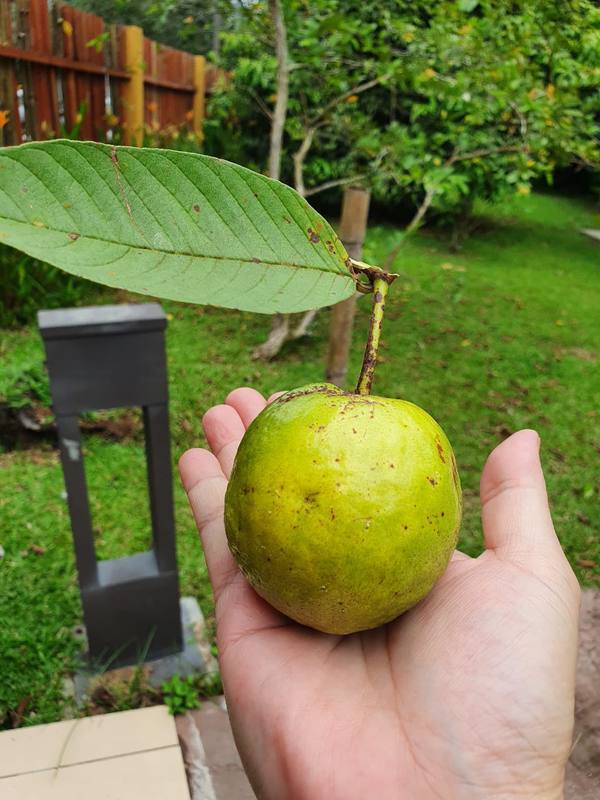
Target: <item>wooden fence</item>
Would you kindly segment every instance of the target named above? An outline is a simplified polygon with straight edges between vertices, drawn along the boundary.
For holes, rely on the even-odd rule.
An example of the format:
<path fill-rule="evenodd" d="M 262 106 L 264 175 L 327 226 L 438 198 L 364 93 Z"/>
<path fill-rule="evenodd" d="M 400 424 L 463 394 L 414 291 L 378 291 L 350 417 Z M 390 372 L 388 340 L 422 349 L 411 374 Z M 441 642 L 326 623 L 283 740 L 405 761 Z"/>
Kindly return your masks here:
<path fill-rule="evenodd" d="M 213 79 L 212 72 L 207 76 L 204 58 L 161 45 L 144 37 L 140 27 L 108 25 L 99 17 L 50 0 L 0 0 L 0 124 L 3 145 L 70 134 L 79 127 L 79 138 L 109 140 L 116 129 L 121 129 L 126 142 L 141 144 L 144 124 L 160 129 L 170 125 L 187 125 L 196 136 L 202 137 L 205 93 Z"/>

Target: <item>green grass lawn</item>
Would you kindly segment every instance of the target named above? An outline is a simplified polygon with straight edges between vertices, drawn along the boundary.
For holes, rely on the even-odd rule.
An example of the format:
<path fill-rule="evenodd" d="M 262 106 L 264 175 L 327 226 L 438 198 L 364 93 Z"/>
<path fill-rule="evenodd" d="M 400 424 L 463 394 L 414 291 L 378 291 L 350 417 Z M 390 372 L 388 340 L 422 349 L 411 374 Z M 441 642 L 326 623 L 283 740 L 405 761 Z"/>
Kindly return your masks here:
<path fill-rule="evenodd" d="M 447 242 L 425 231 L 406 244 L 397 266 L 402 275 L 391 290 L 375 393 L 406 398 L 424 407 L 442 424 L 455 448 L 465 495 L 465 513 L 460 546 L 472 555 L 482 548 L 477 495 L 479 476 L 487 454 L 505 435 L 522 427 L 535 427 L 542 435 L 542 451 L 556 527 L 568 556 L 583 584 L 598 584 L 600 577 L 599 500 L 600 407 L 600 246 L 579 233 L 578 228 L 599 223 L 588 207 L 571 199 L 539 195 L 487 210 L 481 228 L 458 252 L 450 252 Z M 48 446 L 0 454 L 0 542 L 5 552 L 0 568 L 0 715 L 27 699 L 23 724 L 60 718 L 62 677 L 72 665 L 75 650 L 70 631 L 81 617 L 61 471 L 55 452 Z M 201 413 L 238 385 L 252 385 L 265 393 L 322 380 L 329 315 L 321 313 L 308 340 L 287 346 L 278 361 L 265 365 L 251 361 L 251 350 L 267 333 L 269 319 L 257 315 L 164 303 L 172 317 L 168 330 L 173 460 L 188 446 L 202 444 Z M 144 548 L 148 540 L 143 445 L 139 435 L 118 443 L 88 434 L 85 445 L 97 547 L 101 557 L 116 557 Z M 201 550 L 182 490 L 176 481 L 177 540 L 182 592 L 197 596 L 206 615 L 211 616 L 212 602 Z M 43 353 L 35 328 L 1 332 L 0 399 L 21 365 L 40 363 Z M 365 261 L 381 262 L 399 235 L 390 227 L 372 226 L 366 246 Z M 362 299 L 357 317 L 350 375 L 357 375 L 368 321 L 369 299 Z"/>

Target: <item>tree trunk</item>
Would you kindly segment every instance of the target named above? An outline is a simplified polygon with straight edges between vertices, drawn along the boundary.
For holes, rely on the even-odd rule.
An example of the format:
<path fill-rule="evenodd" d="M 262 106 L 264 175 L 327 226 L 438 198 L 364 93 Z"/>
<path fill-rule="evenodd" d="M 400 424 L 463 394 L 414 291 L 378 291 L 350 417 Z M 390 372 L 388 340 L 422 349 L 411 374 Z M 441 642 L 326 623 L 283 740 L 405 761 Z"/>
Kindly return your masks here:
<path fill-rule="evenodd" d="M 222 28 L 222 20 L 221 11 L 219 5 L 219 0 L 213 0 L 212 7 L 212 49 L 218 59 L 220 52 L 220 35 Z"/>
<path fill-rule="evenodd" d="M 269 6 L 275 37 L 275 46 L 277 62 L 277 77 L 276 100 L 271 129 L 268 173 L 271 178 L 279 179 L 280 175 L 282 143 L 288 104 L 289 80 L 289 70 L 286 26 L 282 7 L 281 0 L 269 0 Z"/>
<path fill-rule="evenodd" d="M 356 304 L 356 294 L 351 297 L 335 305 L 331 311 L 329 338 L 329 347 L 326 370 L 326 380 L 342 388 L 345 384 Z M 346 188 L 343 197 L 339 235 L 350 256 L 355 260 L 361 260 L 363 244 L 366 233 L 370 199 L 370 191 L 358 188 Z"/>
<path fill-rule="evenodd" d="M 290 325 L 288 314 L 283 314 L 277 313 L 272 317 L 271 328 L 269 335 L 266 341 L 256 347 L 252 355 L 253 359 L 258 360 L 270 360 L 277 355 L 288 338 Z"/>
<path fill-rule="evenodd" d="M 286 25 L 281 0 L 269 0 L 269 6 L 275 37 L 275 46 L 277 62 L 277 77 L 276 100 L 271 127 L 268 172 L 270 178 L 280 179 L 282 143 L 288 104 L 289 82 L 289 68 Z M 272 319 L 270 332 L 266 341 L 254 349 L 253 359 L 271 360 L 277 354 L 287 339 L 289 331 L 289 319 L 287 315 L 275 314 Z"/>

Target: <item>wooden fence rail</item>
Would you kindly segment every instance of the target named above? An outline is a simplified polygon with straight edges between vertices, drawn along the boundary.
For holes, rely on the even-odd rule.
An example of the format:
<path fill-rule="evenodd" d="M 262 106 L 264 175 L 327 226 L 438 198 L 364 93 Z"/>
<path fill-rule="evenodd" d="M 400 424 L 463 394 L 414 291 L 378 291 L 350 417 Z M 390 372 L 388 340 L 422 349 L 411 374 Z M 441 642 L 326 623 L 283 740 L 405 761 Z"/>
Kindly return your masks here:
<path fill-rule="evenodd" d="M 126 142 L 141 144 L 144 124 L 156 129 L 185 125 L 198 137 L 202 137 L 205 92 L 214 78 L 212 73 L 207 77 L 204 58 L 161 45 L 144 37 L 140 27 L 108 25 L 98 16 L 49 0 L 0 0 L 0 120 L 3 145 L 67 135 L 79 128 L 79 138 L 109 140 L 116 127 L 121 127 Z"/>

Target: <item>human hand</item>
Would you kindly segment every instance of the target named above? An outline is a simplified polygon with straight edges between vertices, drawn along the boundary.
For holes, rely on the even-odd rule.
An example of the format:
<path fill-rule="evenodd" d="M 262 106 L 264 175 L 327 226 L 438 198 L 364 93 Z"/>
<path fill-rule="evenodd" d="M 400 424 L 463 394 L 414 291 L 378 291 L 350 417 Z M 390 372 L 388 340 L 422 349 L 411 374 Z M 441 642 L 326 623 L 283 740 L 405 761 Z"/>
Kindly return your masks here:
<path fill-rule="evenodd" d="M 215 599 L 220 668 L 237 746 L 253 787 L 261 800 L 439 800 L 508 800 L 528 798 L 559 800 L 572 736 L 579 601 L 579 586 L 553 530 L 538 453 L 539 439 L 534 431 L 519 431 L 497 447 L 486 462 L 481 481 L 482 516 L 486 550 L 475 560 L 457 551 L 432 592 L 412 610 L 379 629 L 341 637 L 320 633 L 293 623 L 261 599 L 242 576 L 227 547 L 223 521 L 224 496 L 235 453 L 247 426 L 266 404 L 262 395 L 245 387 L 231 392 L 224 405 L 212 407 L 202 421 L 211 450 L 193 449 L 181 456 L 180 471 L 201 535 Z"/>

